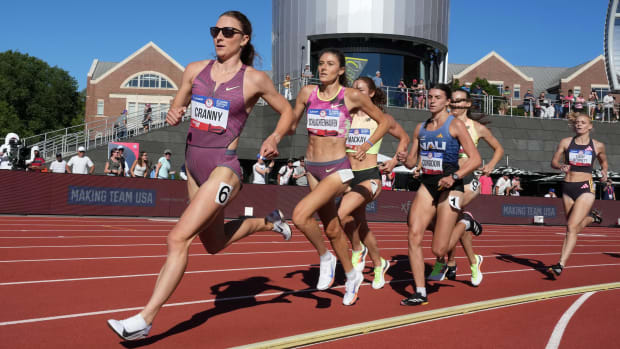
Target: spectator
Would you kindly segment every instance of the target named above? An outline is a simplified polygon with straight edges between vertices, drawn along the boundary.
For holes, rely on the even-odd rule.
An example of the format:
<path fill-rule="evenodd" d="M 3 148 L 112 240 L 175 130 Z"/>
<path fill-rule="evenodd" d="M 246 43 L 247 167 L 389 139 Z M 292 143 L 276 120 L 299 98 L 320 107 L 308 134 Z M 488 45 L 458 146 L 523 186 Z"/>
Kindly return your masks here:
<path fill-rule="evenodd" d="M 525 115 L 531 117 L 532 117 L 533 112 L 535 103 L 535 98 L 530 89 L 528 89 L 526 94 L 524 96 L 524 107 Z"/>
<path fill-rule="evenodd" d="M 146 178 L 150 171 L 149 172 L 148 154 L 142 151 L 139 156 L 133 163 L 131 167 L 130 172 L 131 177 L 141 177 Z"/>
<path fill-rule="evenodd" d="M 585 102 L 585 98 L 582 96 L 584 95 L 580 93 L 575 99 L 575 106 L 574 110 L 577 112 L 583 112 L 583 105 Z"/>
<path fill-rule="evenodd" d="M 504 172 L 502 177 L 499 178 L 496 183 L 495 188 L 495 195 L 503 196 L 507 195 L 507 189 L 511 187 L 511 181 L 509 177 L 508 173 Z"/>
<path fill-rule="evenodd" d="M 592 90 L 589 96 L 587 104 L 588 108 L 588 115 L 590 116 L 591 120 L 594 120 L 596 107 L 598 103 L 598 96 L 594 90 Z"/>
<path fill-rule="evenodd" d="M 286 74 L 283 84 L 284 92 L 284 96 L 287 100 L 291 100 L 292 99 L 291 90 L 290 85 L 291 87 L 291 78 L 289 74 Z"/>
<path fill-rule="evenodd" d="M 566 114 L 569 113 L 574 106 L 575 101 L 575 97 L 572 89 L 568 89 L 568 95 L 563 98 L 564 101 L 563 106 L 563 111 L 561 115 L 562 118 L 566 118 Z"/>
<path fill-rule="evenodd" d="M 266 164 L 263 157 L 259 153 L 257 156 L 257 162 L 253 166 L 253 177 L 252 184 L 268 184 L 268 178 L 269 174 L 274 166 L 274 162 L 272 159 L 268 165 Z"/>
<path fill-rule="evenodd" d="M 146 104 L 145 106 L 143 119 L 142 124 L 145 133 L 148 133 L 150 125 L 152 121 L 152 109 L 150 104 Z"/>
<path fill-rule="evenodd" d="M 171 155 L 171 149 L 164 149 L 164 156 L 160 157 L 157 165 L 155 171 L 155 178 L 160 179 L 168 179 L 170 175 L 174 176 L 174 171 L 170 171 L 171 167 L 171 161 L 170 163 Z M 171 178 L 174 179 L 174 177 Z"/>
<path fill-rule="evenodd" d="M 277 179 L 278 185 L 286 185 L 291 184 L 288 182 L 292 179 L 292 175 L 294 168 L 292 159 L 288 159 L 287 163 L 288 164 L 283 166 L 279 169 Z"/>
<path fill-rule="evenodd" d="M 418 85 L 416 95 L 417 93 L 417 102 L 418 108 L 423 109 L 426 107 L 425 101 L 426 95 L 426 86 L 423 79 L 420 79 Z"/>
<path fill-rule="evenodd" d="M 0 148 L 0 170 L 4 169 L 8 170 L 12 169 L 12 164 L 10 163 L 9 152 L 8 148 L 4 146 Z"/>
<path fill-rule="evenodd" d="M 42 157 L 38 146 L 34 146 L 32 149 L 31 159 L 28 162 L 28 169 L 29 171 L 40 172 L 45 168 L 45 161 L 43 157 Z"/>
<path fill-rule="evenodd" d="M 307 174 L 305 166 L 305 160 L 302 156 L 299 160 L 299 166 L 294 167 L 293 176 L 294 181 L 295 179 L 295 184 L 298 186 L 308 186 Z"/>
<path fill-rule="evenodd" d="M 375 84 L 375 86 L 379 87 L 383 87 L 384 86 L 383 81 L 381 77 L 381 73 L 380 71 L 376 71 L 376 75 L 372 79 Z"/>
<path fill-rule="evenodd" d="M 127 134 L 127 109 L 124 109 L 120 116 L 118 118 L 115 124 L 117 135 L 118 138 L 121 139 L 125 138 Z"/>
<path fill-rule="evenodd" d="M 78 149 L 78 155 L 72 157 L 67 164 L 66 171 L 67 169 L 67 173 L 82 174 L 91 174 L 94 172 L 95 166 L 89 157 L 85 155 L 85 148 L 81 145 Z"/>
<path fill-rule="evenodd" d="M 521 185 L 520 184 L 520 178 L 518 177 L 514 177 L 513 181 L 512 179 L 512 184 L 508 190 L 508 191 L 507 195 L 514 196 L 520 196 L 520 192 L 522 189 Z"/>
<path fill-rule="evenodd" d="M 555 189 L 551 188 L 550 188 L 548 192 L 544 195 L 544 197 L 551 198 L 557 198 L 557 196 L 555 192 Z"/>
<path fill-rule="evenodd" d="M 564 100 L 564 96 L 561 92 L 559 93 L 554 105 L 555 106 L 554 115 L 555 118 L 559 118 L 563 116 L 564 114 L 564 104 L 561 102 Z"/>
<path fill-rule="evenodd" d="M 614 100 L 611 94 L 611 92 L 607 92 L 607 94 L 603 97 L 604 111 L 604 115 L 603 120 L 604 122 L 606 117 L 608 119 L 607 120 L 611 122 L 612 115 L 614 114 L 613 108 L 614 106 Z"/>
<path fill-rule="evenodd" d="M 399 106 L 404 107 L 406 106 L 406 99 L 407 87 L 404 81 L 404 79 L 401 79 L 399 82 L 398 86 L 399 90 L 399 102 L 400 102 Z"/>
<path fill-rule="evenodd" d="M 62 159 L 62 154 L 57 152 L 56 156 L 56 160 L 55 160 L 50 164 L 49 168 L 49 172 L 54 173 L 66 173 L 66 169 L 67 163 L 66 161 Z"/>
<path fill-rule="evenodd" d="M 476 95 L 488 95 L 486 91 L 482 89 L 479 85 L 475 85 L 471 92 L 471 94 Z"/>
<path fill-rule="evenodd" d="M 470 82 L 466 82 L 465 85 L 461 86 L 461 89 L 471 94 L 471 84 Z"/>
<path fill-rule="evenodd" d="M 313 75 L 309 64 L 306 64 L 302 74 L 303 84 L 304 86 L 308 84 L 310 79 L 314 76 Z"/>
<path fill-rule="evenodd" d="M 187 181 L 188 180 L 186 168 L 185 163 L 181 166 L 181 168 L 179 173 L 179 177 L 183 180 Z"/>
<path fill-rule="evenodd" d="M 508 112 L 510 107 L 511 99 L 511 94 L 510 87 L 506 86 L 503 91 L 502 94 L 502 101 L 500 104 L 499 109 L 498 111 L 499 115 L 507 115 Z"/>
<path fill-rule="evenodd" d="M 615 192 L 613 184 L 611 179 L 608 179 L 604 188 L 603 189 L 603 195 L 602 199 L 605 200 L 616 200 Z"/>
<path fill-rule="evenodd" d="M 384 170 L 381 175 L 382 181 L 382 190 L 392 190 L 393 182 L 395 175 L 395 173 L 388 170 Z"/>
<path fill-rule="evenodd" d="M 493 180 L 490 176 L 486 174 L 482 174 L 479 179 L 481 189 L 481 194 L 484 195 L 492 195 Z"/>
<path fill-rule="evenodd" d="M 120 160 L 120 151 L 117 149 L 112 149 L 110 153 L 110 157 L 107 161 L 103 172 L 109 176 L 124 176 L 123 166 Z"/>
<path fill-rule="evenodd" d="M 417 101 L 417 97 L 418 83 L 417 79 L 412 79 L 412 83 L 410 89 L 411 89 L 411 93 L 409 95 L 409 108 L 418 108 Z"/>
<path fill-rule="evenodd" d="M 118 157 L 122 167 L 123 167 L 124 176 L 129 177 L 130 175 L 130 167 L 129 167 L 125 157 L 124 156 L 124 146 L 120 145 L 116 148 L 119 152 L 119 153 Z"/>

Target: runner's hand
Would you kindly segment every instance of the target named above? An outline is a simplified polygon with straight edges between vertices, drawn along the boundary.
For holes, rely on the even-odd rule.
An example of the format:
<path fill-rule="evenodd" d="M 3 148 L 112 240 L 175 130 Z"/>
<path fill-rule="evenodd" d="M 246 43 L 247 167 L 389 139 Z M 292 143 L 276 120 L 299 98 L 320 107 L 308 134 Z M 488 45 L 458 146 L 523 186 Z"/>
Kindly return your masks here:
<path fill-rule="evenodd" d="M 356 147 L 357 151 L 355 155 L 354 154 L 354 158 L 360 161 L 364 160 L 366 157 L 366 153 L 371 146 L 370 145 L 370 144 L 365 142 L 361 145 Z"/>
<path fill-rule="evenodd" d="M 166 117 L 166 121 L 169 125 L 174 126 L 178 125 L 180 122 L 187 109 L 186 107 L 173 107 L 169 109 L 169 110 Z"/>
<path fill-rule="evenodd" d="M 483 169 L 481 170 L 483 174 L 488 176 L 493 170 L 494 168 L 488 164 L 487 164 L 481 168 Z"/>
<path fill-rule="evenodd" d="M 381 165 L 379 166 L 379 170 L 382 172 L 392 172 L 398 163 L 399 162 L 395 159 L 393 158 L 385 162 Z"/>
<path fill-rule="evenodd" d="M 561 166 L 560 169 L 562 172 L 567 173 L 570 171 L 570 165 L 567 165 L 565 164 Z"/>
<path fill-rule="evenodd" d="M 279 154 L 277 147 L 277 143 L 275 138 L 272 134 L 271 136 L 267 137 L 261 146 L 259 154 L 265 158 L 270 159 L 278 156 Z"/>
<path fill-rule="evenodd" d="M 452 187 L 454 183 L 454 181 L 451 176 L 445 176 L 440 179 L 438 183 L 438 187 L 440 190 L 447 189 Z"/>

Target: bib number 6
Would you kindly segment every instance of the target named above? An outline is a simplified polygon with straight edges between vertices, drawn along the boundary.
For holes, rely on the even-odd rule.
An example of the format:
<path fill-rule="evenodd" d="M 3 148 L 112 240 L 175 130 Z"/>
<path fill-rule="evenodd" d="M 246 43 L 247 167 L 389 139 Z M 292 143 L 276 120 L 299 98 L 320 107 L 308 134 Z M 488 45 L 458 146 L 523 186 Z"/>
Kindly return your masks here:
<path fill-rule="evenodd" d="M 226 183 L 222 182 L 219 187 L 215 200 L 216 203 L 222 206 L 226 204 L 228 201 L 230 197 L 232 191 L 232 187 Z"/>

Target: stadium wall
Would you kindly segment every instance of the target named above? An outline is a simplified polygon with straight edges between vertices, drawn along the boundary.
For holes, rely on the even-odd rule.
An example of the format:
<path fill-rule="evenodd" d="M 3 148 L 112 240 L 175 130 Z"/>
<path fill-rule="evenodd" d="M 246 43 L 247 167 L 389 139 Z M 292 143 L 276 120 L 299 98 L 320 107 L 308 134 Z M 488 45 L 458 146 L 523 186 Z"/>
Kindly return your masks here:
<path fill-rule="evenodd" d="M 185 181 L 179 181 L 82 175 L 25 172 L 2 170 L 0 174 L 0 181 L 6 185 L 0 195 L 0 214 L 47 215 L 68 215 L 87 216 L 98 215 L 152 217 L 179 217 L 188 203 Z M 512 197 L 482 196 L 467 208 L 483 223 L 508 224 L 531 224 L 534 216 L 544 216 L 546 225 L 565 225 L 565 219 L 561 199 L 529 197 Z M 245 184 L 240 194 L 231 202 L 226 210 L 226 217 L 233 218 L 244 215 L 245 207 L 253 207 L 254 215 L 258 217 L 265 216 L 274 208 L 281 208 L 286 217 L 291 217 L 293 208 L 308 191 L 306 187 Z M 386 191 L 374 202 L 368 205 L 366 210 L 368 219 L 372 221 L 388 221 L 405 222 L 415 192 Z M 594 206 L 602 211 L 605 217 L 604 225 L 615 225 L 620 215 L 620 201 L 597 201 Z"/>

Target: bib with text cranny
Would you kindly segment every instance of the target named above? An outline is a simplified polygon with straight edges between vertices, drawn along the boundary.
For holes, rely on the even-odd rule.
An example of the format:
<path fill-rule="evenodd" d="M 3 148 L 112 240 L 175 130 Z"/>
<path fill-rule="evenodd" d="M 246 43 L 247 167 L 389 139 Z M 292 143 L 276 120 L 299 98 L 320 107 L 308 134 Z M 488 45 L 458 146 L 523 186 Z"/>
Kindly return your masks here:
<path fill-rule="evenodd" d="M 192 95 L 191 106 L 191 127 L 205 131 L 221 134 L 226 131 L 230 107 L 230 101 L 197 95 Z"/>
<path fill-rule="evenodd" d="M 320 136 L 336 136 L 339 134 L 340 110 L 335 109 L 309 109 L 307 115 L 307 132 Z"/>
<path fill-rule="evenodd" d="M 592 160 L 593 154 L 591 150 L 570 150 L 569 153 L 569 164 L 572 166 L 590 166 L 592 162 Z"/>
<path fill-rule="evenodd" d="M 422 172 L 428 175 L 435 175 L 443 173 L 443 153 L 439 152 L 427 151 L 420 151 L 421 160 Z"/>
<path fill-rule="evenodd" d="M 347 136 L 346 145 L 348 148 L 352 148 L 356 146 L 359 146 L 366 142 L 370 137 L 371 133 L 370 129 L 364 128 L 351 128 Z"/>

